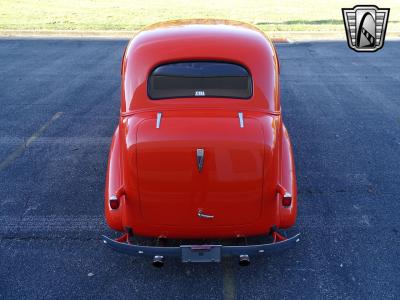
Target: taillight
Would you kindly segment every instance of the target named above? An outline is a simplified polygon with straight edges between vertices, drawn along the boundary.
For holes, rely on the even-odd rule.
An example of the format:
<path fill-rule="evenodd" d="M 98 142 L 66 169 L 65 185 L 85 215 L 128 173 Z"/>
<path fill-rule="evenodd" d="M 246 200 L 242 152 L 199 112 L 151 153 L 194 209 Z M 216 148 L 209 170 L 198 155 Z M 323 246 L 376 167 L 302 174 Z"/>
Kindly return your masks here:
<path fill-rule="evenodd" d="M 282 205 L 286 207 L 291 206 L 292 200 L 292 196 L 291 194 L 286 192 L 282 197 Z"/>
<path fill-rule="evenodd" d="M 291 206 L 292 202 L 292 194 L 287 191 L 282 185 L 278 184 L 277 187 L 277 192 L 281 195 L 282 199 L 282 206 L 287 207 Z"/>
<path fill-rule="evenodd" d="M 120 205 L 120 199 L 125 193 L 125 191 L 124 186 L 121 186 L 116 192 L 116 193 L 109 198 L 109 204 L 112 210 L 113 209 L 118 209 Z"/>
<path fill-rule="evenodd" d="M 118 209 L 120 204 L 120 202 L 118 198 L 116 197 L 118 196 L 112 195 L 109 199 L 109 203 L 111 208 L 114 209 Z"/>

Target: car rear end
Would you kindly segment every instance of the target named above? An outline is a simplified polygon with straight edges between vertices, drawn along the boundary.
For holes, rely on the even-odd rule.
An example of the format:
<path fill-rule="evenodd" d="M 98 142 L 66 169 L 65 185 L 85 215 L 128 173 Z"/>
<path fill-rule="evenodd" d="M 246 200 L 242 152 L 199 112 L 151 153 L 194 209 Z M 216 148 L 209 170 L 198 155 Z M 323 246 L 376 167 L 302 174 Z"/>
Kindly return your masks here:
<path fill-rule="evenodd" d="M 169 256 L 179 256 L 185 262 L 219 261 L 222 255 L 238 255 L 245 264 L 250 254 L 269 253 L 292 246 L 299 240 L 298 235 L 288 239 L 280 233 L 278 229 L 292 227 L 296 216 L 296 183 L 291 145 L 279 111 L 270 109 L 272 105 L 276 105 L 276 95 L 272 97 L 263 92 L 264 87 L 254 82 L 254 77 L 261 73 L 254 68 L 255 76 L 249 65 L 229 59 L 196 58 L 194 54 L 191 59 L 169 60 L 153 65 L 147 73 L 146 80 L 142 83 L 137 82 L 137 90 L 123 108 L 119 126 L 114 136 L 110 154 L 105 197 L 106 219 L 111 228 L 124 232 L 123 236 L 116 240 L 104 237 L 104 242 L 116 250 L 135 255 L 152 255 L 156 264 Z M 240 245 L 203 244 L 162 247 L 158 244 L 152 247 L 132 244 L 131 239 L 133 235 L 156 238 L 157 242 L 172 239 L 196 239 L 231 238 L 242 241 Z M 248 236 L 270 237 L 270 242 L 250 245 L 246 243 Z M 268 79 L 269 86 L 274 86 L 276 72 L 264 72 L 275 77 Z M 138 109 L 129 109 L 136 101 L 147 105 Z M 131 90 L 130 84 L 124 83 L 122 89 Z"/>

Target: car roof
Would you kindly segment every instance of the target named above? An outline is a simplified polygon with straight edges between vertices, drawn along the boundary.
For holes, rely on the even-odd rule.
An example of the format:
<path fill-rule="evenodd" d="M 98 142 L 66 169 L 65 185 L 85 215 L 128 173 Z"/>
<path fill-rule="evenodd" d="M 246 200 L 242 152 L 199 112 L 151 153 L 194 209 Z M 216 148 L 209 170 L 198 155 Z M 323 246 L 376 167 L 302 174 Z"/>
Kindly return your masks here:
<path fill-rule="evenodd" d="M 122 76 L 123 81 L 122 90 L 121 113 L 130 112 L 138 109 L 185 105 L 193 107 L 198 103 L 206 103 L 212 107 L 223 107 L 227 105 L 232 108 L 256 108 L 274 112 L 280 110 L 279 95 L 278 63 L 274 46 L 260 29 L 244 22 L 210 19 L 191 19 L 162 22 L 147 26 L 135 35 L 128 45 L 124 56 Z M 250 100 L 218 99 L 210 99 L 207 103 L 203 99 L 193 98 L 173 100 L 152 101 L 147 94 L 147 79 L 153 69 L 160 64 L 181 61 L 226 61 L 240 64 L 248 69 L 253 79 L 253 95 Z"/>

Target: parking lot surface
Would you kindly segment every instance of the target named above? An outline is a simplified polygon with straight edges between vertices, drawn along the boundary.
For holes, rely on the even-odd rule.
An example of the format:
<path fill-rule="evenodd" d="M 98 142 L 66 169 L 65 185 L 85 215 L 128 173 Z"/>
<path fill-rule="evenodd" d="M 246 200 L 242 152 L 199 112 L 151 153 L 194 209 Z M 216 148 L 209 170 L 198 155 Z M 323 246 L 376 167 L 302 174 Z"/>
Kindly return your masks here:
<path fill-rule="evenodd" d="M 381 51 L 374 53 L 357 53 L 349 49 L 345 41 L 285 44 L 277 45 L 281 66 L 281 94 L 284 120 L 293 141 L 298 178 L 299 206 L 297 226 L 291 231 L 302 233 L 302 239 L 296 248 L 273 256 L 253 258 L 250 267 L 240 267 L 236 259 L 226 259 L 222 264 L 183 264 L 178 261 L 167 261 L 163 269 L 154 269 L 150 261 L 113 252 L 101 244 L 100 235 L 116 235 L 106 227 L 103 216 L 103 192 L 109 144 L 118 121 L 120 88 L 119 67 L 126 40 L 22 39 L 0 39 L 0 298 L 86 298 L 189 299 L 354 298 L 359 299 L 400 298 L 400 72 L 400 42 L 387 42 Z"/>

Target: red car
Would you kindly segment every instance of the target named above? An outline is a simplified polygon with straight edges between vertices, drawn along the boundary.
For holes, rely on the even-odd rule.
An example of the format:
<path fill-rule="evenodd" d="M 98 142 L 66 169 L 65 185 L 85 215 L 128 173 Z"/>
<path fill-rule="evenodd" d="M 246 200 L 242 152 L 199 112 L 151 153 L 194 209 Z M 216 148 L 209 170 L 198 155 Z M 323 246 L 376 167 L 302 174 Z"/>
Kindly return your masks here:
<path fill-rule="evenodd" d="M 103 242 L 115 250 L 134 255 L 152 257 L 154 265 L 162 267 L 165 257 L 180 257 L 183 262 L 199 262 L 220 261 L 223 255 L 238 256 L 241 265 L 247 265 L 251 255 L 285 249 L 299 241 L 299 234 L 287 239 L 279 230 L 289 228 L 295 224 L 297 208 L 297 197 L 294 161 L 290 139 L 282 120 L 279 85 L 279 64 L 276 51 L 270 40 L 259 29 L 244 23 L 215 20 L 192 20 L 161 23 L 145 28 L 132 39 L 125 50 L 121 67 L 122 85 L 120 119 L 111 144 L 105 190 L 105 214 L 108 226 L 124 234 L 116 240 L 103 236 Z M 158 244 L 145 246 L 132 242 L 134 236 L 152 237 Z M 233 240 L 238 244 L 206 243 L 204 239 Z M 263 236 L 268 242 L 249 244 L 248 237 Z M 183 240 L 181 245 L 168 245 L 171 240 Z M 196 239 L 194 245 L 188 244 L 188 239 Z"/>

